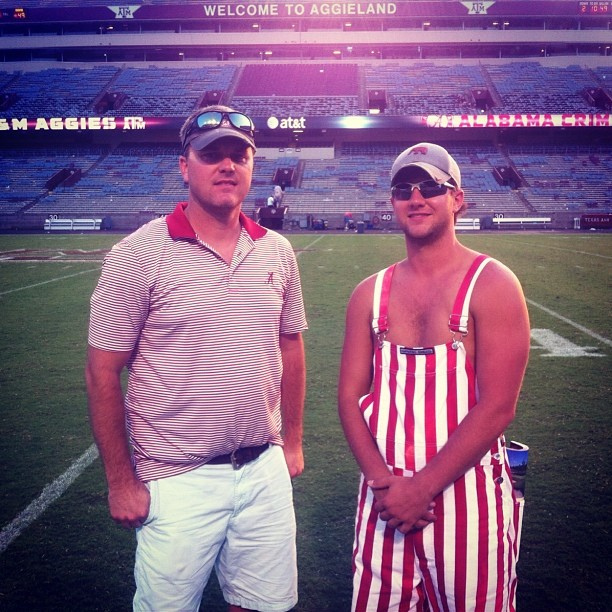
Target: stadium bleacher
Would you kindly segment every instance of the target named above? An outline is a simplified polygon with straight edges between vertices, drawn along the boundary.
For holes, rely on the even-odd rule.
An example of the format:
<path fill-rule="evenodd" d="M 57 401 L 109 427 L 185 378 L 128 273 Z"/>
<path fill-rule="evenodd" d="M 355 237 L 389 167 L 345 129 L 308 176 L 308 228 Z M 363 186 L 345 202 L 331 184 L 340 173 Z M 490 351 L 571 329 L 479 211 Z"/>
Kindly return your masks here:
<path fill-rule="evenodd" d="M 509 113 L 523 112 L 532 113 L 561 113 L 592 112 L 592 107 L 588 105 L 581 93 L 585 88 L 599 86 L 598 81 L 592 72 L 576 65 L 571 65 L 564 68 L 543 66 L 537 62 L 511 62 L 511 63 L 488 66 L 487 72 L 499 95 L 500 101 L 499 111 Z"/>
<path fill-rule="evenodd" d="M 398 114 L 440 114 L 474 112 L 474 107 L 470 105 L 469 93 L 473 88 L 486 87 L 487 83 L 483 67 L 475 65 L 464 65 L 456 63 L 446 66 L 425 62 L 404 66 L 396 62 L 381 66 L 370 63 L 364 67 L 365 84 L 368 89 L 381 89 L 386 91 L 389 97 L 388 112 Z"/>
<path fill-rule="evenodd" d="M 125 62 L 91 61 L 89 53 L 98 46 L 102 30 L 83 47 L 83 63 L 5 62 L 0 75 L 0 152 L 0 228 L 42 227 L 41 220 L 48 217 L 115 217 L 115 227 L 130 228 L 142 222 L 143 213 L 166 214 L 186 193 L 177 165 L 180 120 L 213 94 L 256 118 L 258 151 L 252 188 L 244 209 L 254 212 L 270 194 L 278 170 L 292 168 L 292 180 L 285 187 L 284 205 L 288 205 L 293 228 L 305 217 L 340 218 L 346 210 L 367 221 L 389 209 L 388 166 L 395 155 L 417 139 L 441 142 L 455 155 L 461 167 L 470 218 L 551 216 L 560 227 L 571 227 L 573 216 L 592 212 L 609 213 L 612 208 L 610 121 L 612 67 L 607 49 L 601 57 L 578 56 L 502 58 L 483 45 L 483 57 L 415 58 L 407 41 L 403 58 L 397 45 L 387 59 L 380 53 L 361 58 L 348 47 L 331 61 L 316 58 L 331 40 L 347 40 L 345 24 L 316 22 L 299 25 L 299 30 L 320 33 L 322 42 L 310 55 L 288 43 L 286 59 L 276 61 L 253 49 L 255 59 L 232 61 L 229 47 L 220 52 L 218 61 L 183 61 L 166 62 L 130 61 L 134 53 L 126 51 Z M 547 127 L 506 129 L 498 117 L 544 117 L 550 115 L 600 124 L 573 130 L 563 123 Z M 413 120 L 395 129 L 330 129 L 326 126 L 351 118 L 371 119 L 376 111 L 385 120 L 397 117 Z M 264 127 L 268 117 L 305 117 L 324 126 L 310 130 L 292 129 L 282 133 Z M 84 123 L 68 127 L 63 122 L 69 117 L 115 119 L 119 128 L 94 132 Z M 159 124 L 159 130 L 140 133 L 121 121 L 128 116 Z M 79 176 L 49 188 L 48 180 L 66 168 L 78 169 Z M 69 0 L 21 3 L 26 8 L 75 6 Z M 451 33 L 465 28 L 465 21 L 450 20 L 436 30 Z M 479 125 L 479 129 L 437 129 L 458 120 Z M 415 23 L 405 20 L 388 28 L 394 35 L 414 28 Z M 4 23 L 2 34 L 9 38 L 21 32 Z M 270 22 L 265 39 L 272 43 L 270 33 L 284 24 Z M 236 32 L 247 33 L 252 25 L 237 21 Z M 570 31 L 591 25 L 569 19 Z M 562 23 L 552 20 L 547 27 L 559 31 Z M 595 107 L 587 91 L 604 101 Z M 465 47 L 466 55 L 474 57 L 474 47 Z M 166 32 L 169 26 L 161 19 L 158 27 Z M 380 23 L 362 26 L 376 31 Z M 76 31 L 67 25 L 64 37 Z M 437 117 L 435 127 L 426 122 Z"/>

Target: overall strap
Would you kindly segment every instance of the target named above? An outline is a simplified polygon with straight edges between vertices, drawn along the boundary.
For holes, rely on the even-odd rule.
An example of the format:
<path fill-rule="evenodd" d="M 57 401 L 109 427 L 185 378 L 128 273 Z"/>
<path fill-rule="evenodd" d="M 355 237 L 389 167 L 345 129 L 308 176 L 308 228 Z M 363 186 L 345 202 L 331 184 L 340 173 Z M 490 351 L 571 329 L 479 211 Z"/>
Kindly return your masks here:
<path fill-rule="evenodd" d="M 397 264 L 393 264 L 385 269 L 380 271 L 377 275 L 375 283 L 373 301 L 373 316 L 372 325 L 374 333 L 376 334 L 380 341 L 382 341 L 388 329 L 388 307 L 391 283 L 394 270 Z"/>
<path fill-rule="evenodd" d="M 492 260 L 489 256 L 481 254 L 475 258 L 465 276 L 460 287 L 454 303 L 453 311 L 449 318 L 449 329 L 454 333 L 458 332 L 465 336 L 468 332 L 469 306 L 472 293 L 477 279 L 487 263 Z"/>

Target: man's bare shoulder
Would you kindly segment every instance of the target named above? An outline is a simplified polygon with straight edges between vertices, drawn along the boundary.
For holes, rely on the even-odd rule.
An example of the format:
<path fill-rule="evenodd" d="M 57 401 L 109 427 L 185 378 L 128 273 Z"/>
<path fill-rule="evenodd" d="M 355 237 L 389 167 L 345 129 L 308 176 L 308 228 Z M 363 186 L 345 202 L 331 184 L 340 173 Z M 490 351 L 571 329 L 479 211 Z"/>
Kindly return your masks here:
<path fill-rule="evenodd" d="M 472 303 L 474 308 L 487 308 L 503 306 L 505 303 L 508 307 L 511 303 L 524 303 L 524 295 L 520 282 L 514 272 L 503 263 L 495 259 L 491 259 L 484 268 L 474 290 L 473 299 Z"/>
<path fill-rule="evenodd" d="M 366 293 L 373 290 L 376 280 L 378 273 L 375 273 L 365 278 L 359 282 L 353 291 L 353 294 L 362 295 L 360 294 Z"/>
<path fill-rule="evenodd" d="M 486 284 L 509 284 L 513 286 L 520 282 L 514 272 L 507 266 L 499 260 L 490 257 L 490 260 L 483 270 L 482 275 L 487 282 Z"/>
<path fill-rule="evenodd" d="M 347 313 L 348 317 L 356 316 L 358 317 L 365 316 L 369 317 L 372 310 L 373 299 L 376 281 L 380 271 L 365 278 L 359 282 L 352 292 L 348 302 Z"/>
<path fill-rule="evenodd" d="M 354 289 L 351 295 L 350 301 L 352 302 L 365 300 L 371 303 L 377 278 L 380 273 L 386 269 L 375 273 L 363 279 Z"/>

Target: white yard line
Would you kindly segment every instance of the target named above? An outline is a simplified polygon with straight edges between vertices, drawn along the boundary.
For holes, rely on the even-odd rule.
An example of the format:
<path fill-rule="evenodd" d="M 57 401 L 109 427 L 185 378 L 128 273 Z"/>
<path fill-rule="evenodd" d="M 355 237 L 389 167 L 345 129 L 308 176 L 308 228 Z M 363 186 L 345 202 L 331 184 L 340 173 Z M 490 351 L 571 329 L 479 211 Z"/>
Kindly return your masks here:
<path fill-rule="evenodd" d="M 48 506 L 61 496 L 74 481 L 98 456 L 98 449 L 93 443 L 66 471 L 54 481 L 45 487 L 39 497 L 27 506 L 14 520 L 4 527 L 0 533 L 0 554 L 4 552 L 11 543 L 17 537 L 46 510 Z"/>
<path fill-rule="evenodd" d="M 324 235 L 319 235 L 316 239 L 305 247 L 304 248 L 304 249 L 308 249 L 310 248 L 324 237 Z M 300 257 L 298 256 L 304 251 L 299 251 L 301 252 L 296 253 L 296 257 Z"/>
<path fill-rule="evenodd" d="M 506 236 L 507 237 L 500 237 L 501 240 L 505 240 L 507 242 L 511 242 L 514 244 L 523 244 L 532 247 L 536 247 L 555 250 L 563 251 L 581 255 L 585 255 L 589 257 L 596 257 L 606 259 L 612 259 L 612 256 L 602 254 L 594 253 L 561 247 L 554 246 L 546 244 L 540 244 L 533 242 L 527 242 L 519 240 L 513 240 Z"/>
<path fill-rule="evenodd" d="M 525 299 L 528 303 L 540 309 L 550 315 L 577 329 L 608 346 L 612 346 L 612 341 L 565 317 L 554 311 L 529 299 Z"/>
<path fill-rule="evenodd" d="M 14 539 L 46 510 L 48 506 L 61 496 L 74 481 L 98 456 L 98 450 L 93 443 L 65 472 L 54 481 L 45 487 L 39 497 L 31 503 L 12 521 L 4 527 L 0 533 L 0 554 L 4 552 Z M 0 292 L 0 296 L 28 289 L 35 288 L 50 283 L 55 282 L 91 272 L 99 271 L 100 267 L 50 279 L 37 283 Z"/>
<path fill-rule="evenodd" d="M 60 277 L 58 277 L 37 283 L 0 292 L 0 296 L 2 296 L 16 292 L 29 289 L 38 287 L 46 284 L 63 280 L 91 272 L 96 272 L 100 270 L 100 267 L 96 268 L 78 272 Z"/>

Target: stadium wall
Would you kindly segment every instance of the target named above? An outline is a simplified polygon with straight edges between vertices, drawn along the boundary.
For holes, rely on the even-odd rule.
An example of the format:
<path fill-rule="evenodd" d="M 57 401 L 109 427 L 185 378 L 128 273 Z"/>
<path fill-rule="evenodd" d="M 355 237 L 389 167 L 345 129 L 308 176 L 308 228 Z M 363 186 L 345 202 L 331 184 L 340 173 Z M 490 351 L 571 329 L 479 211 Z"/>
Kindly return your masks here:
<path fill-rule="evenodd" d="M 605 45 L 610 43 L 610 32 L 606 30 L 569 31 L 537 30 L 501 31 L 497 30 L 433 31 L 412 30 L 352 32 L 329 31 L 301 32 L 275 30 L 272 37 L 260 32 L 250 33 L 232 32 L 170 33 L 115 34 L 102 38 L 97 46 L 99 50 L 154 48 L 158 46 L 172 46 L 182 49 L 187 55 L 192 48 L 198 50 L 204 47 L 230 47 L 235 46 L 271 49 L 297 45 L 304 47 L 329 44 L 345 46 L 367 45 L 372 46 L 401 44 L 422 45 L 520 45 L 531 44 L 542 45 L 560 43 L 567 45 Z M 62 36 L 58 46 L 58 37 L 41 35 L 28 38 L 27 45 L 30 50 L 47 49 L 60 46 L 65 49 L 90 48 L 92 44 L 91 35 L 78 35 Z M 7 37 L 2 40 L 1 48 L 6 51 L 22 50 L 24 46 L 23 39 L 16 37 Z"/>

